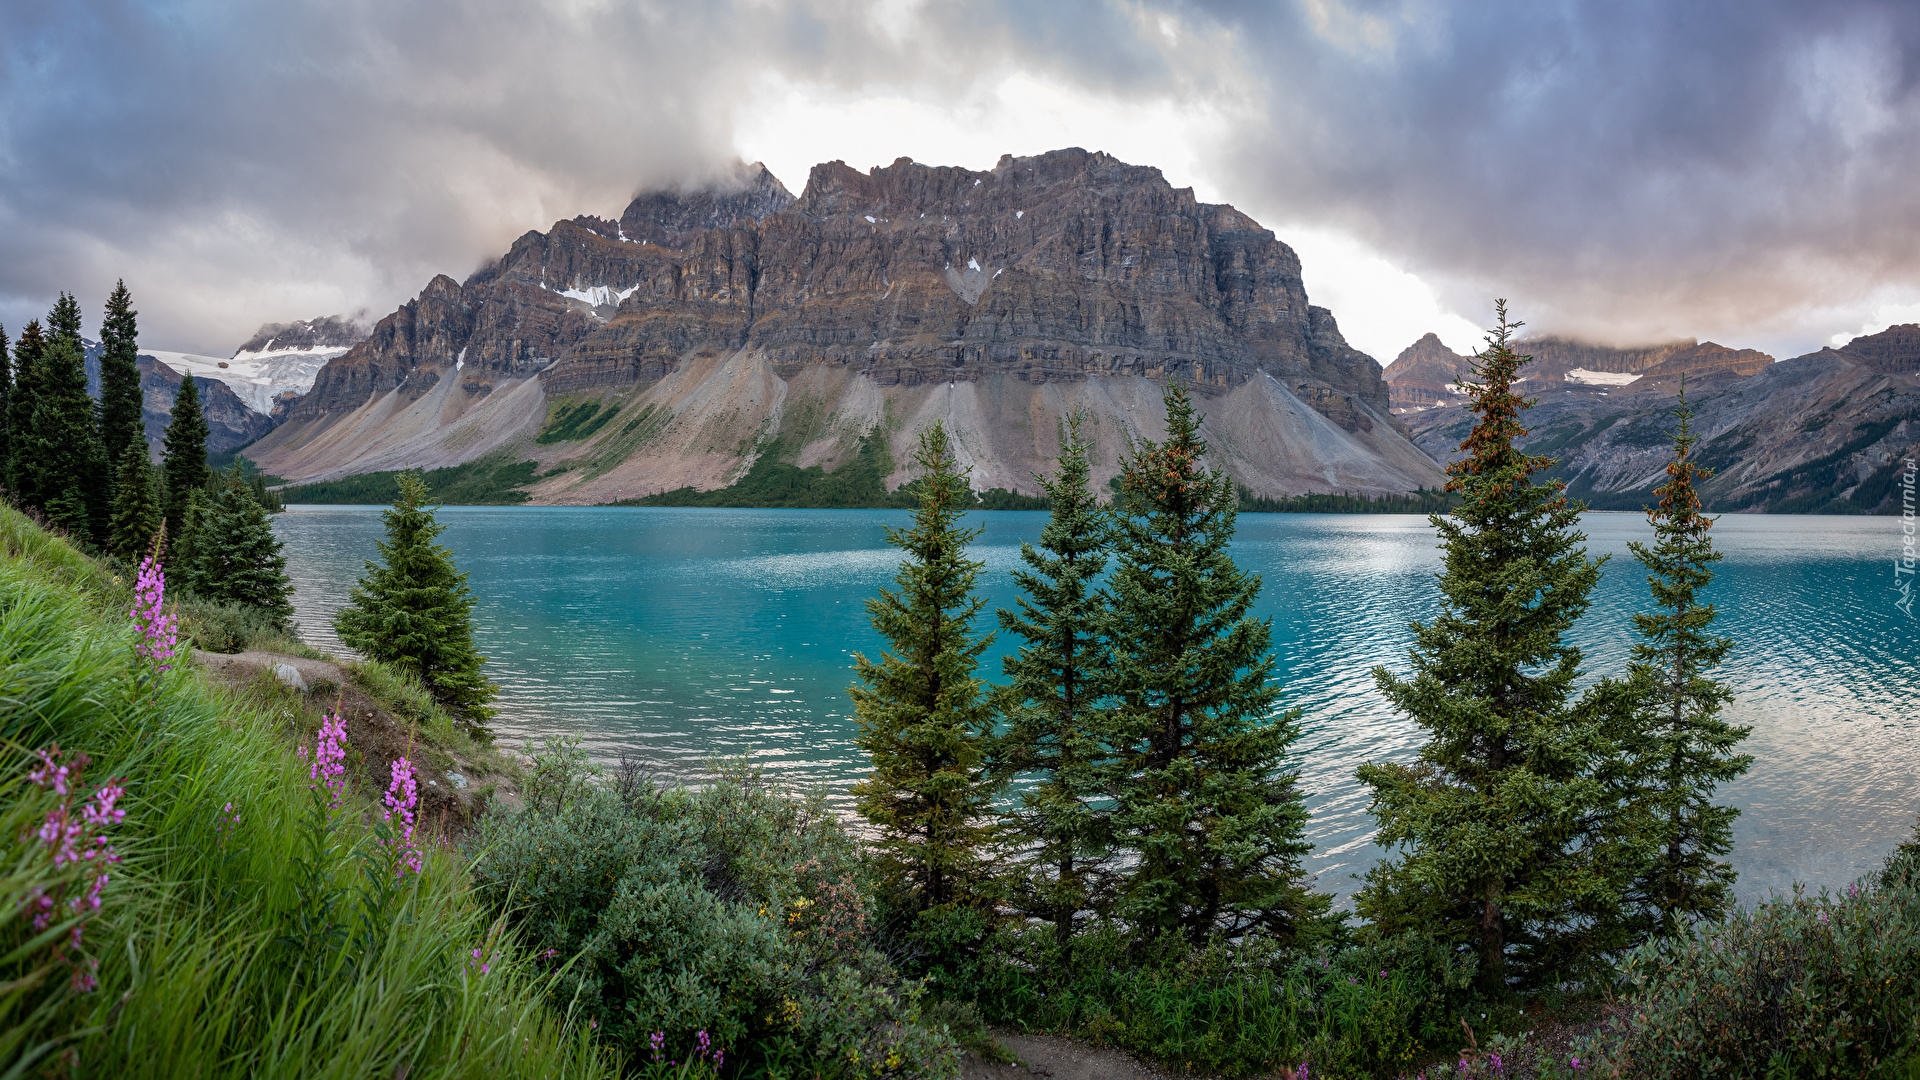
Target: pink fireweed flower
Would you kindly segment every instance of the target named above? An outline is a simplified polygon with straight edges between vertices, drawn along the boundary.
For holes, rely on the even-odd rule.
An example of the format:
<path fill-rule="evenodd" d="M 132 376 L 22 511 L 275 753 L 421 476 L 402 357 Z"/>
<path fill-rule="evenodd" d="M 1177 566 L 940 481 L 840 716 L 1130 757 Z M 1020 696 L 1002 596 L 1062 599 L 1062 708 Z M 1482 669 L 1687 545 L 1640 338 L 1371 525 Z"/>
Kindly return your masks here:
<path fill-rule="evenodd" d="M 324 786 L 329 796 L 329 810 L 338 810 L 343 805 L 346 782 L 346 768 L 344 763 L 347 747 L 344 719 L 332 712 L 325 714 L 311 756 L 310 777 L 315 783 L 310 785 L 310 789 Z M 303 745 L 300 756 L 303 761 L 308 760 L 308 753 Z"/>
<path fill-rule="evenodd" d="M 403 876 L 409 872 L 418 875 L 422 869 L 422 855 L 415 838 L 415 811 L 418 801 L 416 776 L 413 765 L 404 756 L 391 763 L 390 784 L 383 801 L 385 806 L 384 819 L 393 825 L 398 874 Z"/>
<path fill-rule="evenodd" d="M 483 948 L 474 948 L 471 954 L 471 958 L 467 963 L 468 971 L 476 971 L 482 975 L 488 974 L 490 970 L 490 965 Z"/>
<path fill-rule="evenodd" d="M 240 820 L 240 815 L 235 810 L 232 803 L 228 802 L 224 806 L 222 813 L 217 816 L 217 833 L 222 851 L 235 831 Z"/>
<path fill-rule="evenodd" d="M 177 635 L 177 615 L 164 613 L 165 576 L 162 566 L 156 558 L 150 555 L 142 562 L 136 586 L 135 603 L 128 615 L 142 633 L 134 648 L 138 656 L 154 664 L 157 672 L 165 672 L 171 668 L 170 660 L 176 655 Z"/>
<path fill-rule="evenodd" d="M 127 812 L 116 805 L 126 790 L 119 781 L 109 781 L 76 807 L 73 799 L 88 758 L 82 753 L 63 764 L 58 744 L 40 752 L 40 766 L 28 772 L 30 781 L 61 796 L 59 804 L 53 808 L 33 834 L 48 853 L 55 868 L 80 862 L 93 868 L 85 889 L 68 897 L 64 883 L 51 893 L 37 889 L 23 905 L 32 912 L 32 924 L 36 932 L 44 932 L 52 923 L 60 900 L 64 899 L 68 910 L 82 919 L 72 926 L 66 944 L 51 947 L 54 959 L 73 967 L 72 987 L 83 994 L 96 988 L 95 961 L 67 955 L 67 948 L 78 952 L 84 940 L 85 919 L 102 908 L 104 890 L 111 878 L 107 867 L 122 860 L 104 831 L 123 821 Z"/>

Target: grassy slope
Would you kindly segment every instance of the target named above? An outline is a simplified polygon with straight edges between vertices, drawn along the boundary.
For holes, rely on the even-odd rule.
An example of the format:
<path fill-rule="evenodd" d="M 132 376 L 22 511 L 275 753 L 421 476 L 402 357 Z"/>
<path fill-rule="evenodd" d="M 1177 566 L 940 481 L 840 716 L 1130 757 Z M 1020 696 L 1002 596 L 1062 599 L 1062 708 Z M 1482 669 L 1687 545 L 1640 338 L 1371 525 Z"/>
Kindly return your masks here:
<path fill-rule="evenodd" d="M 99 962 L 99 989 L 72 995 L 58 967 L 30 991 L 38 996 L 30 1040 L 7 1051 L 1 1074 L 24 1046 L 72 1056 L 78 1074 L 106 1076 L 609 1076 L 608 1064 L 547 1006 L 540 975 L 470 902 L 463 869 L 449 852 L 429 850 L 427 870 L 385 930 L 352 949 L 298 951 L 281 942 L 303 909 L 295 888 L 298 824 L 308 805 L 307 776 L 290 748 L 289 714 L 252 709 L 187 667 L 171 671 L 155 696 L 135 695 L 126 584 L 10 509 L 0 508 L 0 727 L 8 741 L 4 763 L 13 810 L 38 791 L 16 783 L 23 751 L 53 743 L 91 755 L 87 787 L 114 776 L 126 783 L 126 819 L 111 836 L 128 860 L 116 868 L 101 913 L 86 931 L 86 952 Z M 335 917 L 355 922 L 353 847 L 366 850 L 371 803 L 362 795 L 339 825 L 323 862 L 338 875 Z M 20 979 L 46 957 L 31 944 L 4 959 L 0 980 Z M 32 839 L 4 836 L 14 866 L 33 862 Z M 490 972 L 483 977 L 465 963 L 474 948 L 488 950 Z M 11 947 L 25 939 L 17 914 L 4 926 Z M 223 838 L 220 819 L 229 803 L 240 820 Z M 17 1005 L 8 1021 L 18 1035 L 26 1009 Z M 2 910 L 16 914 L 23 896 L 15 894 Z"/>

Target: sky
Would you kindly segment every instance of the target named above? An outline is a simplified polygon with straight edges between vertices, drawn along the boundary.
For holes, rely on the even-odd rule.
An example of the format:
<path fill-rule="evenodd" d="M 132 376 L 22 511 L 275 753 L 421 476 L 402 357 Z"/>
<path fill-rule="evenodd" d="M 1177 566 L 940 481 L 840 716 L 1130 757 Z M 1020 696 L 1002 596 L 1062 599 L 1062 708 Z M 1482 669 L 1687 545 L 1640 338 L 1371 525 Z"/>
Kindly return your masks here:
<path fill-rule="evenodd" d="M 7 0 L 0 22 L 0 322 L 12 333 L 66 290 L 78 295 L 93 327 L 115 278 L 129 283 L 147 347 L 227 356 L 262 323 L 362 311 L 376 319 L 413 297 L 435 273 L 464 277 L 523 233 L 584 212 L 614 217 L 636 191 L 720 176 L 734 160 L 764 161 L 797 195 L 812 164 L 837 159 L 863 169 L 899 158 L 987 169 L 999 158 L 1076 145 L 1161 169 L 1171 183 L 1248 212 L 1299 251 L 1311 300 L 1332 309 L 1350 342 L 1384 362 L 1429 330 L 1459 352 L 1472 350 L 1498 296 L 1534 331 L 1627 345 L 1694 336 L 1789 357 L 1920 317 L 1920 4 L 1891 2 L 1439 0 L 643 0 L 278 0 L 272 3 Z"/>

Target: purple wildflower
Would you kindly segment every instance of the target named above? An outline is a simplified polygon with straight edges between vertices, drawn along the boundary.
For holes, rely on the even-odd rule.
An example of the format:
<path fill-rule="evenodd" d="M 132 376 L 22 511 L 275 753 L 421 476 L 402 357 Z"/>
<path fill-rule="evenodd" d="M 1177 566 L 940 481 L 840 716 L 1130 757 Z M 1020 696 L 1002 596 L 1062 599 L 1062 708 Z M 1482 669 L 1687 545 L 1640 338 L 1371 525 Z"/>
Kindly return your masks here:
<path fill-rule="evenodd" d="M 310 789 L 324 786 L 329 796 L 329 810 L 339 810 L 343 804 L 346 781 L 346 768 L 344 763 L 347 747 L 347 741 L 344 720 L 334 712 L 323 715 L 323 721 L 311 754 L 310 777 L 315 783 L 310 785 Z M 298 749 L 301 760 L 310 760 L 307 748 L 303 746 Z"/>
<path fill-rule="evenodd" d="M 135 603 L 128 615 L 140 629 L 142 638 L 135 644 L 136 655 L 154 664 L 156 672 L 165 672 L 171 668 L 170 660 L 176 655 L 177 633 L 177 616 L 164 613 L 165 577 L 163 569 L 156 556 L 150 555 L 142 561 L 136 586 Z"/>
<path fill-rule="evenodd" d="M 64 884 L 53 894 L 37 890 L 27 898 L 26 907 L 33 912 L 32 925 L 37 933 L 51 927 L 59 899 L 65 899 L 68 910 L 82 918 L 71 928 L 68 946 L 55 945 L 52 950 L 54 958 L 73 967 L 72 986 L 82 994 L 97 988 L 97 961 L 66 957 L 65 948 L 81 949 L 86 918 L 102 907 L 104 889 L 111 879 L 107 867 L 122 860 L 104 832 L 125 819 L 126 811 L 115 805 L 124 794 L 124 786 L 116 780 L 105 784 L 75 808 L 72 797 L 88 759 L 84 754 L 75 755 L 70 762 L 62 763 L 58 744 L 40 752 L 40 766 L 29 773 L 30 781 L 61 796 L 61 802 L 49 812 L 34 835 L 50 853 L 55 868 L 74 863 L 89 863 L 94 869 L 85 891 L 67 898 Z"/>
<path fill-rule="evenodd" d="M 390 784 L 383 801 L 385 806 L 384 820 L 393 823 L 397 873 L 402 876 L 409 872 L 418 875 L 422 869 L 422 857 L 415 835 L 415 809 L 418 802 L 416 777 L 413 765 L 404 756 L 392 762 Z"/>

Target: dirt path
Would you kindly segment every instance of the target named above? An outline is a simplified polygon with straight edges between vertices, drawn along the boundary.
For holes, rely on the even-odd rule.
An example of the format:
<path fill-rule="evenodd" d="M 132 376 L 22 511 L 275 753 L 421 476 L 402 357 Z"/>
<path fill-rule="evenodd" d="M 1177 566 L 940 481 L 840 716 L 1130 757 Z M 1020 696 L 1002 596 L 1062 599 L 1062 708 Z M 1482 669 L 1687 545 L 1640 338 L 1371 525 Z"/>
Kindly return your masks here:
<path fill-rule="evenodd" d="M 970 1054 L 963 1067 L 962 1080 L 1013 1080 L 1017 1078 L 1048 1077 L 1054 1080 L 1171 1080 L 1175 1074 L 1143 1063 L 1118 1050 L 1092 1046 L 1059 1036 L 998 1034 L 995 1040 L 1019 1059 L 1018 1065 L 988 1062 Z"/>

